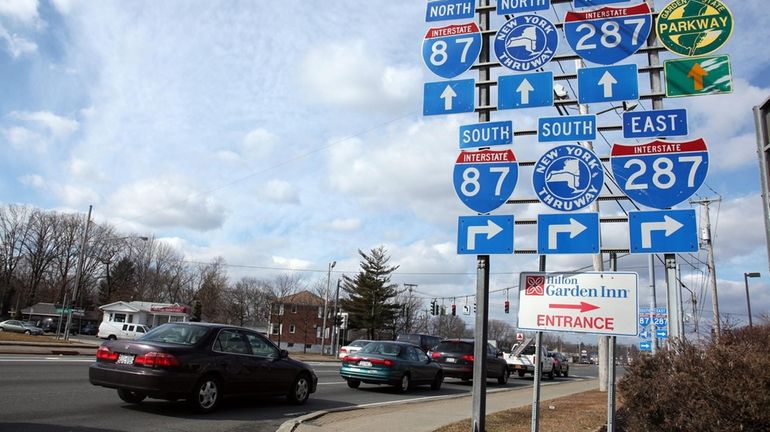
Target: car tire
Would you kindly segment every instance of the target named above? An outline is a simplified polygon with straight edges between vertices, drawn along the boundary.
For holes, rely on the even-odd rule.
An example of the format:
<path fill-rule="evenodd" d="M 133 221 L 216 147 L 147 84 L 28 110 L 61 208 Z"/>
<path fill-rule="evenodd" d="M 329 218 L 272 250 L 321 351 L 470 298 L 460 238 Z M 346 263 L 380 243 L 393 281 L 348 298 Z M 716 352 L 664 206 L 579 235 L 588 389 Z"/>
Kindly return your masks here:
<path fill-rule="evenodd" d="M 117 392 L 120 399 L 127 403 L 133 404 L 137 404 L 143 401 L 146 397 L 146 395 L 142 393 L 129 390 L 121 388 L 118 388 Z"/>
<path fill-rule="evenodd" d="M 220 380 L 213 376 L 205 376 L 198 381 L 188 398 L 188 402 L 195 411 L 202 413 L 208 413 L 212 411 L 218 406 L 222 396 L 222 389 Z"/>
<path fill-rule="evenodd" d="M 567 377 L 568 375 L 569 370 L 567 367 L 567 369 L 562 371 L 562 375 L 563 377 Z"/>
<path fill-rule="evenodd" d="M 293 383 L 287 396 L 288 401 L 293 404 L 297 405 L 301 405 L 305 403 L 308 399 L 310 394 L 310 387 L 311 385 L 307 373 L 300 373 Z"/>
<path fill-rule="evenodd" d="M 117 339 L 115 335 L 109 335 L 107 338 L 107 340 L 115 340 Z"/>
<path fill-rule="evenodd" d="M 549 379 L 552 380 L 554 379 L 554 372 L 553 367 L 550 372 L 547 374 Z"/>
<path fill-rule="evenodd" d="M 347 379 L 347 384 L 349 388 L 351 388 L 356 389 L 360 387 L 361 381 L 357 379 Z"/>
<path fill-rule="evenodd" d="M 409 374 L 404 374 L 401 378 L 399 384 L 397 384 L 396 388 L 399 393 L 405 393 L 409 390 L 411 383 L 411 382 Z"/>
<path fill-rule="evenodd" d="M 521 370 L 519 371 L 518 372 L 518 376 L 521 378 L 525 377 L 526 373 L 525 371 Z"/>
<path fill-rule="evenodd" d="M 507 384 L 510 374 L 510 372 L 507 367 L 505 367 L 501 376 L 497 379 L 498 384 L 503 385 Z"/>
<path fill-rule="evenodd" d="M 443 381 L 443 374 L 440 372 L 438 372 L 435 377 L 431 384 L 431 390 L 437 391 L 441 389 Z"/>

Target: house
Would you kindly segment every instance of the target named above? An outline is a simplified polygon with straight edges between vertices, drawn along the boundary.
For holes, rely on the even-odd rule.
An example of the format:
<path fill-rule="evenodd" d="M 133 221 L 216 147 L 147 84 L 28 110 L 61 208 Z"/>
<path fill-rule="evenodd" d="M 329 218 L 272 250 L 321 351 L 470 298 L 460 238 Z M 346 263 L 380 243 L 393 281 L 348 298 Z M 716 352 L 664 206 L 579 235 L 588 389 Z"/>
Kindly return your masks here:
<path fill-rule="evenodd" d="M 316 352 L 321 353 L 321 331 L 323 324 L 324 299 L 306 290 L 298 293 L 277 299 L 271 310 L 268 337 L 282 348 L 289 351 Z M 330 332 L 333 322 L 331 318 L 334 304 L 330 302 L 327 306 L 326 334 L 324 343 L 327 347 L 331 345 Z"/>
<path fill-rule="evenodd" d="M 62 331 L 67 318 L 64 306 L 51 303 L 44 303 L 40 302 L 21 310 L 23 317 L 30 321 L 34 321 L 37 325 L 43 328 L 47 331 L 55 331 L 58 326 Z M 85 310 L 74 308 L 72 311 L 72 325 L 75 329 L 79 329 L 86 324 L 98 324 L 101 318 L 101 312 L 93 310 Z"/>
<path fill-rule="evenodd" d="M 168 322 L 189 321 L 191 309 L 189 306 L 177 304 L 133 301 L 128 302 L 119 301 L 98 307 L 104 313 L 101 322 L 114 323 L 130 323 L 141 324 L 152 327 Z"/>

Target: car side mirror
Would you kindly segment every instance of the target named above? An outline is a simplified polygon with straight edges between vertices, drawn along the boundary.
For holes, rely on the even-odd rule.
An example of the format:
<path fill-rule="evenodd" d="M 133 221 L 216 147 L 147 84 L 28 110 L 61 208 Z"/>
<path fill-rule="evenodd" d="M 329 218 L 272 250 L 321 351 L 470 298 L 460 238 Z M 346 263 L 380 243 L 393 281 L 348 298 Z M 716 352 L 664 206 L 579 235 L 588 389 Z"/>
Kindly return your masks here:
<path fill-rule="evenodd" d="M 288 358 L 289 354 L 287 350 L 283 349 L 281 349 L 279 355 L 279 359 L 283 359 Z"/>

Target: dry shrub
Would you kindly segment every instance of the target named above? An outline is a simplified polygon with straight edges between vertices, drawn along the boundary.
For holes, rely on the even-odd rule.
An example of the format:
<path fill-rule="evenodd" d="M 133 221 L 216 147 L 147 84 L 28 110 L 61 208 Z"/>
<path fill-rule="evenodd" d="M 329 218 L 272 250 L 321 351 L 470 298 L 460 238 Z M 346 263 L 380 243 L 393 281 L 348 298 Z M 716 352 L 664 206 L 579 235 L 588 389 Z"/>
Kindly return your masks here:
<path fill-rule="evenodd" d="M 767 351 L 770 346 L 770 324 L 750 328 L 744 328 L 728 332 L 722 336 L 719 343 L 710 343 L 698 345 L 687 342 L 674 344 L 673 349 L 659 350 L 655 356 L 641 356 L 634 361 L 618 385 L 618 394 L 624 407 L 618 414 L 627 432 L 648 431 L 770 431 L 770 356 Z"/>

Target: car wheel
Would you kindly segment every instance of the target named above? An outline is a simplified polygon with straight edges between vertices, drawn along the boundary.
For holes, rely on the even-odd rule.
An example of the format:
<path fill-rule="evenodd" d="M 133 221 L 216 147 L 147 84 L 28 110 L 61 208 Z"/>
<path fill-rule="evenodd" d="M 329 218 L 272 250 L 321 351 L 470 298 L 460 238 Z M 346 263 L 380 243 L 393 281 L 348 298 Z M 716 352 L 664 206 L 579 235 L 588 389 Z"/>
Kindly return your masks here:
<path fill-rule="evenodd" d="M 550 372 L 548 374 L 548 378 L 551 380 L 555 379 L 554 378 L 554 372 L 553 367 Z"/>
<path fill-rule="evenodd" d="M 109 335 L 107 339 L 110 340 L 116 340 L 116 336 L 114 335 Z"/>
<path fill-rule="evenodd" d="M 119 398 L 125 402 L 133 404 L 137 404 L 143 401 L 146 397 L 146 395 L 142 393 L 120 388 L 117 391 Z"/>
<path fill-rule="evenodd" d="M 361 381 L 357 379 L 348 379 L 347 382 L 348 387 L 355 389 L 360 387 Z"/>
<path fill-rule="evenodd" d="M 31 335 L 31 331 L 29 330 L 27 330 L 23 333 L 26 335 Z"/>
<path fill-rule="evenodd" d="M 287 399 L 293 404 L 299 405 L 303 404 L 308 400 L 310 392 L 310 383 L 308 377 L 305 373 L 301 373 L 296 379 L 291 387 L 290 391 L 287 396 Z"/>
<path fill-rule="evenodd" d="M 437 391 L 440 390 L 443 382 L 443 374 L 440 372 L 438 372 L 435 377 L 432 383 L 431 384 L 431 390 Z"/>
<path fill-rule="evenodd" d="M 567 377 L 568 376 L 569 368 L 566 368 L 568 369 L 562 371 L 562 375 L 563 377 Z"/>
<path fill-rule="evenodd" d="M 510 373 L 507 367 L 505 367 L 502 374 L 498 379 L 498 384 L 503 385 L 507 384 L 509 377 Z"/>
<path fill-rule="evenodd" d="M 410 377 L 408 374 L 404 374 L 401 379 L 399 384 L 397 385 L 397 389 L 400 393 L 404 393 L 407 392 L 410 386 Z"/>
<path fill-rule="evenodd" d="M 526 373 L 525 371 L 521 370 L 519 371 L 518 372 L 518 376 L 521 378 L 525 377 Z"/>
<path fill-rule="evenodd" d="M 220 381 L 216 378 L 212 376 L 208 376 L 203 378 L 197 383 L 189 397 L 188 401 L 195 410 L 202 413 L 207 413 L 213 411 L 217 406 L 221 399 L 221 388 Z"/>

